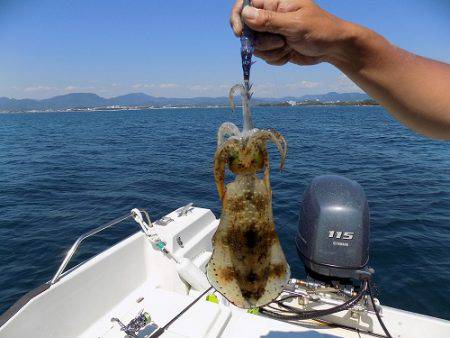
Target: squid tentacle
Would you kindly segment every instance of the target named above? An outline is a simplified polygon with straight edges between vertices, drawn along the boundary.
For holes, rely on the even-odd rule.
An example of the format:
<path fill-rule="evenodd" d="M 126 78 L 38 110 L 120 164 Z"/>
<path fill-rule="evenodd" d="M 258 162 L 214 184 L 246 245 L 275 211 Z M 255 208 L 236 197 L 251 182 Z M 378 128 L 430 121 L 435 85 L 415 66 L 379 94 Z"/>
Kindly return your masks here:
<path fill-rule="evenodd" d="M 281 155 L 282 159 L 281 169 L 284 167 L 284 164 L 287 153 L 288 147 L 287 143 L 284 137 L 284 136 L 274 129 L 269 129 L 269 133 L 270 131 L 276 139 L 278 139 L 282 146 L 283 152 Z"/>
<path fill-rule="evenodd" d="M 219 146 L 216 151 L 214 159 L 214 176 L 217 189 L 220 200 L 223 200 L 226 192 L 225 181 L 225 168 L 229 160 L 229 151 L 232 147 L 236 147 L 239 143 L 239 141 L 235 139 L 229 139 L 224 143 Z"/>
<path fill-rule="evenodd" d="M 251 142 L 255 143 L 264 142 L 271 140 L 277 147 L 281 157 L 279 170 L 283 169 L 287 152 L 287 144 L 283 136 L 275 130 L 271 129 L 269 130 L 260 130 L 253 134 L 251 138 Z"/>
<path fill-rule="evenodd" d="M 217 138 L 217 146 L 220 146 L 225 140 L 225 136 L 236 136 L 240 135 L 240 132 L 238 127 L 234 124 L 230 122 L 224 122 L 220 127 L 218 131 Z"/>
<path fill-rule="evenodd" d="M 232 111 L 235 112 L 235 107 L 234 96 L 238 91 L 240 94 L 242 99 L 243 119 L 243 127 L 242 134 L 243 134 L 253 129 L 252 115 L 250 109 L 250 99 L 252 94 L 241 84 L 236 84 L 230 89 L 229 96 L 230 106 Z"/>

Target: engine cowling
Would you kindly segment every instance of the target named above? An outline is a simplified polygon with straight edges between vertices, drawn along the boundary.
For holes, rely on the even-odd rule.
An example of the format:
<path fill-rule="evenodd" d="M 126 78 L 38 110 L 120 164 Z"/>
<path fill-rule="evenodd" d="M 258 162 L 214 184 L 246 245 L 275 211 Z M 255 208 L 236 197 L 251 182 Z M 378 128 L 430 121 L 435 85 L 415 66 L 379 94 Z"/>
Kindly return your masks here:
<path fill-rule="evenodd" d="M 367 199 L 362 187 L 356 182 L 340 176 L 327 175 L 314 178 L 304 193 L 301 202 L 298 230 L 295 239 L 298 253 L 308 272 L 327 278 L 353 279 L 358 277 L 357 270 L 363 269 L 368 265 L 369 256 L 370 215 Z"/>

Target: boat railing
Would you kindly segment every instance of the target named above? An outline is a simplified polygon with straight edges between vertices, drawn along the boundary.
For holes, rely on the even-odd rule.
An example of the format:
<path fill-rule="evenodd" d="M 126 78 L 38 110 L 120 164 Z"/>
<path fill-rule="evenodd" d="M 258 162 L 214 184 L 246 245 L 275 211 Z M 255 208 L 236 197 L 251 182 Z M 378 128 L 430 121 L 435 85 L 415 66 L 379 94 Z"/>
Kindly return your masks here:
<path fill-rule="evenodd" d="M 55 284 L 61 277 L 67 266 L 78 249 L 84 240 L 105 230 L 115 225 L 125 221 L 133 217 L 131 212 L 123 216 L 115 219 L 108 223 L 91 230 L 83 234 L 76 240 L 67 253 L 64 259 L 60 265 L 57 271 L 51 280 L 50 285 Z M 146 214 L 145 210 L 140 210 Z"/>
<path fill-rule="evenodd" d="M 76 240 L 67 253 L 64 259 L 60 265 L 57 271 L 51 280 L 50 285 L 55 284 L 61 277 L 67 266 L 74 255 L 83 241 L 92 236 L 119 223 L 123 222 L 129 219 L 133 218 L 139 223 L 136 217 L 139 213 L 142 221 L 144 216 L 146 219 L 144 223 L 148 226 L 153 226 L 148 213 L 145 209 L 134 209 L 128 213 L 121 217 L 117 218 L 110 222 L 104 225 L 98 227 L 87 232 L 83 234 Z M 186 216 L 188 213 L 194 209 L 193 204 L 194 203 L 190 203 L 176 210 L 178 217 Z M 174 220 L 168 217 L 163 217 L 163 218 L 155 222 L 155 224 L 162 225 L 167 225 L 168 221 L 169 222 Z M 145 226 L 143 229 L 145 230 Z"/>

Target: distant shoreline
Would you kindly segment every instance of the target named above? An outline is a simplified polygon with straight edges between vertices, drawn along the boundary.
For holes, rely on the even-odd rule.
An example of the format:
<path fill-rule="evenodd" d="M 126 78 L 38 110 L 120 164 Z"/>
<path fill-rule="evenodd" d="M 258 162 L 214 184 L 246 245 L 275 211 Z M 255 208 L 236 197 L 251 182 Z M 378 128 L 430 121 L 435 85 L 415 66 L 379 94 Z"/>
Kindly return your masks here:
<path fill-rule="evenodd" d="M 12 111 L 0 111 L 0 114 L 9 114 L 32 113 L 59 113 L 82 112 L 103 112 L 126 111 L 153 110 L 165 110 L 188 109 L 218 109 L 229 108 L 229 105 L 216 105 L 212 106 L 160 106 L 162 107 L 147 106 L 113 107 L 115 108 L 103 107 L 91 107 L 81 108 L 59 109 L 34 110 Z M 297 102 L 293 103 L 285 102 L 263 103 L 254 104 L 253 107 L 300 107 L 323 106 L 355 106 L 353 107 L 376 106 L 380 105 L 376 101 L 370 100 L 365 101 L 333 102 Z M 239 104 L 237 107 L 241 107 Z"/>
<path fill-rule="evenodd" d="M 280 102 L 270 103 L 261 103 L 257 105 L 262 107 L 281 106 L 291 107 L 310 106 L 378 106 L 379 104 L 375 100 L 369 99 L 368 100 L 356 101 L 342 101 L 332 102 L 312 101 L 314 100 L 297 102 L 293 101 Z"/>
<path fill-rule="evenodd" d="M 104 111 L 127 110 L 157 109 L 204 108 L 216 108 L 229 107 L 229 98 L 224 96 L 218 97 L 197 97 L 179 98 L 159 97 L 148 95 L 144 93 L 132 93 L 115 97 L 105 98 L 93 93 L 72 93 L 44 99 L 31 99 L 23 98 L 19 99 L 4 97 L 0 97 L 0 112 L 60 112 L 83 111 Z M 267 98 L 261 97 L 252 97 L 252 106 L 294 106 L 317 105 L 357 105 L 374 104 L 366 93 L 342 93 L 330 92 L 325 94 L 309 95 L 305 95 L 298 97 Z M 240 103 L 242 98 L 236 97 L 236 103 Z"/>

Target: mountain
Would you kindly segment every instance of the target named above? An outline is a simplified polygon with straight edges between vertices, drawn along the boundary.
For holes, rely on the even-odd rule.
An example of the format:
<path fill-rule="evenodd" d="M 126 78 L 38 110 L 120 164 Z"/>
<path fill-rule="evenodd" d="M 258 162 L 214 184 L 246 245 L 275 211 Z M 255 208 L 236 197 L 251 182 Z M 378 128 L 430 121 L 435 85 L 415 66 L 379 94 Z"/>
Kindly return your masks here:
<path fill-rule="evenodd" d="M 132 93 L 130 94 L 124 95 L 111 98 L 107 100 L 109 105 L 113 105 L 134 106 L 138 106 L 149 105 L 153 104 L 157 102 L 157 98 L 143 93 Z"/>
<path fill-rule="evenodd" d="M 49 99 L 45 99 L 38 101 L 38 105 L 39 105 L 44 109 L 54 109 L 81 108 L 95 107 L 107 105 L 108 99 L 103 98 L 95 94 L 87 93 L 73 93 L 54 97 Z"/>
<path fill-rule="evenodd" d="M 28 99 L 12 99 L 4 97 L 0 97 L 0 111 L 24 111 L 29 110 L 36 109 L 37 104 L 38 104 L 36 100 Z"/>
<path fill-rule="evenodd" d="M 87 93 L 75 93 L 71 94 L 63 95 L 41 100 L 25 99 L 10 99 L 4 97 L 0 98 L 0 111 L 19 111 L 42 110 L 58 110 L 72 108 L 83 108 L 103 106 L 107 103 L 108 99 L 103 98 L 95 94 Z"/>
<path fill-rule="evenodd" d="M 156 97 L 141 93 L 135 93 L 109 98 L 104 98 L 92 93 L 73 93 L 62 95 L 47 99 L 38 100 L 28 99 L 19 99 L 0 97 L 0 111 L 13 112 L 40 110 L 63 110 L 72 109 L 95 108 L 114 106 L 151 106 L 155 107 L 170 106 L 228 106 L 229 102 L 227 97 L 211 97 L 177 98 Z M 359 93 L 343 93 L 329 92 L 331 93 L 316 95 L 306 95 L 299 97 L 269 98 L 260 98 L 256 97 L 252 99 L 253 104 L 270 103 L 276 103 L 290 101 L 294 101 L 298 102 L 307 101 L 335 102 L 340 101 L 362 101 L 370 98 L 365 94 Z M 239 103 L 239 97 L 235 100 Z"/>

